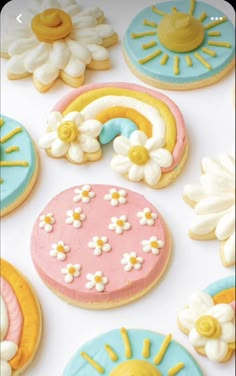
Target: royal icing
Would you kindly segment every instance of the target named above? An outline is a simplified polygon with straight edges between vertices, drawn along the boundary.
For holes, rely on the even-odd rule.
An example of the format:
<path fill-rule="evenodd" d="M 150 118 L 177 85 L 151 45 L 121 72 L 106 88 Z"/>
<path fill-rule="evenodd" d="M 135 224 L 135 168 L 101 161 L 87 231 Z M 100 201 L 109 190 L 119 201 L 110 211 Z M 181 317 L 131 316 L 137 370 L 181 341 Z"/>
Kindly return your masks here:
<path fill-rule="evenodd" d="M 229 266 L 235 263 L 235 160 L 233 156 L 225 154 L 221 154 L 216 158 L 204 158 L 202 161 L 202 174 L 200 178 L 200 184 L 194 184 L 186 185 L 184 189 L 184 196 L 193 203 L 196 216 L 190 228 L 190 232 L 197 235 L 203 236 L 214 232 L 216 238 L 221 241 L 222 260 L 225 266 Z"/>
<path fill-rule="evenodd" d="M 83 76 L 87 66 L 93 68 L 92 62 L 107 62 L 109 58 L 109 53 L 102 45 L 106 39 L 106 47 L 113 44 L 117 41 L 117 37 L 112 28 L 109 24 L 103 23 L 104 19 L 104 13 L 98 8 L 89 8 L 81 12 L 75 0 L 70 0 L 65 4 L 59 0 L 45 0 L 40 3 L 34 0 L 30 4 L 30 10 L 21 9 L 27 22 L 23 22 L 19 25 L 9 21 L 2 38 L 1 49 L 3 56 L 8 58 L 7 70 L 9 77 L 23 76 L 30 74 L 43 85 L 52 85 L 57 77 L 61 77 L 67 83 L 71 81 L 67 78 L 73 79 Z M 14 0 L 11 5 L 14 9 Z"/>
<path fill-rule="evenodd" d="M 62 192 L 43 209 L 42 213 L 52 213 L 55 220 L 52 231 L 47 232 L 39 226 L 42 214 L 40 214 L 34 226 L 31 243 L 32 257 L 36 268 L 47 285 L 70 301 L 82 306 L 92 306 L 95 302 L 106 305 L 108 301 L 116 305 L 120 305 L 127 299 L 134 298 L 150 288 L 162 273 L 168 263 L 170 251 L 170 245 L 165 224 L 157 210 L 142 196 L 137 193 L 116 186 L 102 185 L 86 185 L 73 187 Z M 143 241 L 155 237 L 159 243 L 159 254 L 143 251 Z M 74 202 L 75 190 L 80 193 L 85 188 L 95 194 L 89 202 Z M 115 193 L 126 199 L 113 206 L 110 200 L 104 198 Z M 142 213 L 150 225 L 141 225 L 138 213 Z M 130 285 L 132 285 L 132 294 L 130 294 Z M 104 288 L 97 284 L 102 283 Z"/>

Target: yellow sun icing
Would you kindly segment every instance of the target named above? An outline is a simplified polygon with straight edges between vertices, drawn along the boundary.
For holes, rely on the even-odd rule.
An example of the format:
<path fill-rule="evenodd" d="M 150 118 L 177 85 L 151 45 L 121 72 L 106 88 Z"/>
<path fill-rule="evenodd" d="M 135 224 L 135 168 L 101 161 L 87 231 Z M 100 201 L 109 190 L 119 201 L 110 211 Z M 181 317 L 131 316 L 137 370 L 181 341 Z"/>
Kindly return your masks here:
<path fill-rule="evenodd" d="M 204 316 L 203 316 L 198 319 L 195 325 L 197 332 L 202 336 L 210 338 L 219 338 L 221 335 L 221 327 L 219 322 L 218 321 L 218 320 L 211 316 L 206 316 L 208 315 Z"/>
<path fill-rule="evenodd" d="M 114 368 L 110 374 L 110 376 L 122 376 L 126 375 L 145 376 L 162 376 L 161 372 L 153 365 L 148 362 L 144 360 L 129 360 L 119 364 L 115 369 Z"/>
<path fill-rule="evenodd" d="M 118 226 L 123 227 L 124 225 L 124 221 L 123 221 L 119 219 L 119 220 L 116 221 L 116 223 Z"/>
<path fill-rule="evenodd" d="M 131 161 L 135 164 L 140 165 L 145 165 L 149 158 L 148 150 L 143 146 L 139 145 L 136 146 L 133 146 L 129 149 L 128 156 Z"/>
<path fill-rule="evenodd" d="M 32 19 L 31 26 L 34 33 L 38 39 L 40 41 L 49 43 L 53 43 L 54 41 L 66 38 L 72 31 L 72 22 L 70 17 L 67 13 L 60 9 L 56 9 L 50 8 L 38 14 Z"/>
<path fill-rule="evenodd" d="M 112 195 L 112 199 L 119 199 L 120 198 L 120 194 L 117 192 L 113 192 Z"/>
<path fill-rule="evenodd" d="M 137 261 L 136 257 L 130 257 L 130 260 L 129 260 L 132 265 L 134 265 L 138 262 Z"/>
<path fill-rule="evenodd" d="M 183 13 L 179 12 L 173 12 L 175 13 L 165 15 L 160 22 L 157 31 L 159 40 L 161 44 L 170 50 L 176 52 L 185 52 L 192 51 L 196 49 L 200 46 L 204 39 L 204 28 L 201 21 L 188 14 Z"/>
<path fill-rule="evenodd" d="M 58 245 L 57 247 L 57 251 L 60 252 L 64 253 L 62 252 L 64 252 L 64 247 L 62 245 Z"/>
<path fill-rule="evenodd" d="M 45 216 L 44 221 L 45 223 L 50 224 L 51 224 L 51 217 L 49 216 Z"/>
<path fill-rule="evenodd" d="M 79 220 L 80 218 L 80 214 L 78 213 L 73 213 L 73 219 L 75 220 Z"/>
<path fill-rule="evenodd" d="M 58 135 L 59 138 L 63 141 L 68 143 L 72 142 L 76 140 L 78 136 L 78 129 L 76 125 L 71 121 L 68 121 L 64 122 L 59 126 L 57 131 Z"/>

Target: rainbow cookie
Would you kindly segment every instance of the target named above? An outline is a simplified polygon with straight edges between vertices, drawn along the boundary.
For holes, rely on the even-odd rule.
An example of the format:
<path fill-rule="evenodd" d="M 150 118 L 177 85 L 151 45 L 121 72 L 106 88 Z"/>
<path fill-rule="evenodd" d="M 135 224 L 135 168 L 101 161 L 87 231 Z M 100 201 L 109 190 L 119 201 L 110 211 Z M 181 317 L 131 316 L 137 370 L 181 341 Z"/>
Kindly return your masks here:
<path fill-rule="evenodd" d="M 82 376 L 96 376 L 99 374 L 106 376 L 126 376 L 130 375 L 139 376 L 159 376 L 163 375 L 174 376 L 202 376 L 203 374 L 193 357 L 180 345 L 172 339 L 172 334 L 166 336 L 151 331 L 134 329 L 127 330 L 123 328 L 119 330 L 114 330 L 104 334 L 92 340 L 80 347 L 71 360 L 64 371 L 63 376 L 70 376 L 78 374 Z"/>
<path fill-rule="evenodd" d="M 130 302 L 142 296 L 155 285 L 167 267 L 170 255 L 170 238 L 164 221 L 153 205 L 142 196 L 129 190 L 114 186 L 102 185 L 87 185 L 71 188 L 60 193 L 43 209 L 35 223 L 31 239 L 31 251 L 34 264 L 43 281 L 58 295 L 70 303 L 84 308 L 99 309 L 113 308 Z"/>
<path fill-rule="evenodd" d="M 189 234 L 191 238 L 199 240 L 215 239 L 216 237 L 220 242 L 220 254 L 223 265 L 227 267 L 235 264 L 235 159 L 233 155 L 221 154 L 216 158 L 211 158 L 207 157 L 202 159 L 202 174 L 200 178 L 200 184 L 189 184 L 184 187 L 184 199 L 189 205 L 193 207 L 196 216 L 190 228 Z"/>
<path fill-rule="evenodd" d="M 117 35 L 109 24 L 104 23 L 104 13 L 98 8 L 89 8 L 82 11 L 81 12 L 75 0 L 45 0 L 40 2 L 33 0 L 30 3 L 30 10 L 21 8 L 24 19 L 20 24 L 14 19 L 7 24 L 7 29 L 2 37 L 1 50 L 1 56 L 5 58 L 9 59 L 7 66 L 7 74 L 9 79 L 20 79 L 32 74 L 35 87 L 41 92 L 47 91 L 55 82 L 59 77 L 67 84 L 73 87 L 79 87 L 83 82 L 86 68 L 97 70 L 110 69 L 110 60 L 107 48 L 116 43 L 118 39 Z M 17 3 L 13 0 L 9 9 L 14 9 Z"/>
<path fill-rule="evenodd" d="M 0 356 L 1 370 L 1 376 L 16 376 L 22 373 L 25 369 L 33 360 L 39 344 L 41 333 L 41 313 L 38 301 L 31 287 L 22 275 L 11 265 L 6 261 L 1 258 L 1 281 L 0 285 L 1 299 L 1 318 L 0 322 L 1 328 L 1 352 Z"/>
<path fill-rule="evenodd" d="M 225 278 L 214 283 L 209 286 L 203 291 L 199 291 L 191 296 L 185 308 L 179 312 L 178 319 L 178 325 L 183 332 L 189 336 L 190 343 L 195 347 L 195 349 L 199 354 L 204 355 L 210 360 L 216 362 L 227 362 L 235 351 L 235 276 Z"/>
<path fill-rule="evenodd" d="M 88 161 L 94 161 L 101 157 L 102 152 L 101 145 L 106 144 L 113 140 L 114 149 L 117 155 L 112 158 L 111 165 L 114 170 L 126 176 L 130 181 L 143 181 L 152 188 L 161 188 L 166 186 L 176 178 L 182 169 L 187 157 L 188 146 L 185 126 L 183 117 L 179 109 L 172 100 L 161 93 L 138 85 L 125 83 L 106 83 L 89 85 L 72 91 L 56 104 L 49 116 L 46 130 L 39 142 L 40 147 L 44 148 L 50 157 L 58 158 L 65 157 L 71 162 L 79 164 Z"/>
<path fill-rule="evenodd" d="M 165 89 L 176 90 L 185 90 L 194 89 L 212 84 L 224 77 L 234 66 L 235 54 L 235 33 L 234 26 L 220 10 L 206 3 L 193 0 L 179 0 L 162 2 L 144 9 L 133 19 L 125 34 L 123 45 L 126 62 L 136 76 L 148 84 Z"/>
<path fill-rule="evenodd" d="M 0 175 L 1 193 L 1 217 L 12 211 L 22 203 L 27 197 L 29 195 L 35 184 L 38 176 L 39 164 L 37 153 L 33 142 L 30 136 L 24 127 L 16 121 L 12 119 L 2 115 L 0 119 L 1 134 L 0 143 L 1 158 L 0 163 L 1 171 Z"/>

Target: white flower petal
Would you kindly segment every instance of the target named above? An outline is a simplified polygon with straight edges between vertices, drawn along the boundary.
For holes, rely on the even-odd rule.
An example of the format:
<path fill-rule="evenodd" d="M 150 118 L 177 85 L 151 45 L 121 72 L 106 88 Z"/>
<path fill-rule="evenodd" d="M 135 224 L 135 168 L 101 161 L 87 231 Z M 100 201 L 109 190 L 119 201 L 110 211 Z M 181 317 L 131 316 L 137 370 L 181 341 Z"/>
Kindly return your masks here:
<path fill-rule="evenodd" d="M 49 133 L 45 133 L 40 139 L 39 142 L 39 146 L 42 148 L 47 149 L 51 147 L 53 142 L 57 139 L 57 132 L 47 132 Z"/>
<path fill-rule="evenodd" d="M 235 229 L 235 208 L 233 208 L 233 209 L 230 213 L 226 214 L 223 216 L 222 217 L 217 224 L 215 232 L 216 235 L 219 240 L 225 240 L 231 236 L 234 233 Z"/>
<path fill-rule="evenodd" d="M 150 154 L 151 159 L 152 159 L 161 167 L 170 167 L 172 163 L 173 159 L 172 155 L 168 150 L 164 149 L 159 149 L 155 151 L 152 151 Z"/>
<path fill-rule="evenodd" d="M 1 360 L 0 361 L 0 374 L 3 376 L 12 376 L 12 369 L 10 365 L 7 361 Z"/>
<path fill-rule="evenodd" d="M 235 325 L 231 322 L 221 323 L 221 335 L 220 339 L 228 343 L 234 343 L 235 341 Z"/>
<path fill-rule="evenodd" d="M 14 357 L 18 350 L 18 346 L 14 342 L 5 340 L 0 342 L 1 347 L 0 345 L 1 356 L 1 360 L 9 361 L 10 360 Z"/>
<path fill-rule="evenodd" d="M 84 159 L 84 154 L 82 149 L 79 143 L 80 142 L 72 142 L 69 147 L 68 152 L 68 158 L 77 163 L 82 163 Z"/>
<path fill-rule="evenodd" d="M 51 50 L 51 45 L 47 43 L 40 43 L 38 46 L 32 49 L 28 52 L 27 53 L 25 57 L 25 62 L 24 64 L 27 71 L 32 73 L 33 72 L 39 67 L 46 63 L 47 60 L 49 56 L 49 54 Z"/>
<path fill-rule="evenodd" d="M 149 138 L 146 143 L 145 145 L 146 149 L 150 152 L 154 151 L 162 147 L 163 145 L 164 147 L 165 139 L 163 138 Z"/>
<path fill-rule="evenodd" d="M 215 318 L 221 323 L 224 323 L 232 321 L 234 317 L 235 313 L 231 305 L 227 304 L 218 304 L 209 309 L 207 313 L 207 314 L 214 317 Z"/>
<path fill-rule="evenodd" d="M 185 330 L 189 331 L 193 329 L 194 327 L 195 322 L 197 317 L 196 318 L 196 314 L 193 311 L 188 308 L 184 308 L 184 309 L 180 311 L 178 315 L 178 319 L 181 325 Z"/>
<path fill-rule="evenodd" d="M 87 44 L 87 48 L 88 48 L 91 54 L 93 60 L 98 61 L 104 61 L 108 59 L 109 59 L 109 52 L 103 47 L 96 44 Z"/>
<path fill-rule="evenodd" d="M 139 181 L 143 179 L 144 175 L 144 167 L 143 165 L 139 165 L 133 164 L 130 169 L 128 175 L 129 180 L 134 181 Z"/>
<path fill-rule="evenodd" d="M 129 151 L 130 146 L 130 142 L 129 139 L 123 136 L 119 136 L 118 138 L 117 136 L 113 142 L 113 146 L 116 153 L 121 155 L 123 156 L 127 156 Z"/>
<path fill-rule="evenodd" d="M 90 153 L 97 152 L 100 148 L 100 144 L 96 139 L 91 137 L 84 134 L 82 134 L 79 136 L 79 140 L 82 150 L 85 152 Z"/>
<path fill-rule="evenodd" d="M 83 45 L 78 41 L 73 40 L 71 39 L 67 39 L 66 42 L 70 50 L 72 55 L 76 58 L 82 61 L 86 65 L 90 63 L 91 59 L 91 55 L 89 51 L 85 45 Z"/>
<path fill-rule="evenodd" d="M 64 279 L 66 283 L 71 283 L 72 282 L 74 278 L 73 275 L 69 274 L 68 274 L 66 275 L 65 275 Z"/>
<path fill-rule="evenodd" d="M 89 281 L 91 282 L 86 283 L 86 288 L 91 289 L 95 286 L 95 282 L 93 281 Z"/>
<path fill-rule="evenodd" d="M 153 186 L 157 184 L 161 177 L 161 170 L 158 164 L 153 161 L 154 160 L 149 160 L 147 164 L 145 165 L 144 170 L 144 176 L 146 181 L 149 185 Z"/>
<path fill-rule="evenodd" d="M 83 121 L 83 117 L 80 112 L 76 111 L 72 111 L 72 112 L 67 113 L 64 117 L 62 121 L 63 122 L 61 123 L 66 122 L 68 121 L 73 123 L 78 127 L 79 127 Z"/>
<path fill-rule="evenodd" d="M 136 145 L 140 145 L 145 146 L 145 145 L 147 141 L 147 137 L 145 133 L 141 131 L 135 131 L 131 134 L 130 139 L 130 144 L 134 146 Z"/>
<path fill-rule="evenodd" d="M 209 340 L 208 340 L 205 347 L 205 351 L 208 358 L 213 361 L 219 362 L 223 360 L 226 356 L 228 352 L 228 344 L 225 342 L 218 339 L 211 339 Z"/>
<path fill-rule="evenodd" d="M 79 126 L 79 132 L 91 137 L 94 138 L 98 137 L 102 129 L 102 125 L 103 126 L 101 122 L 95 119 L 89 119 L 85 121 Z"/>
<path fill-rule="evenodd" d="M 111 167 L 117 172 L 123 174 L 127 173 L 132 165 L 132 164 L 128 157 L 122 156 L 124 155 L 116 155 L 111 161 Z"/>
<path fill-rule="evenodd" d="M 58 260 L 62 261 L 66 259 L 66 254 L 63 252 L 58 252 L 57 257 Z"/>
<path fill-rule="evenodd" d="M 194 327 L 190 332 L 189 335 L 189 339 L 191 344 L 196 347 L 201 347 L 205 346 L 207 342 L 207 338 L 200 335 Z"/>
<path fill-rule="evenodd" d="M 61 139 L 58 139 L 54 141 L 51 146 L 51 150 L 50 150 L 53 156 L 57 157 L 61 157 L 65 155 L 67 153 L 69 146 L 69 144 L 60 140 Z"/>
<path fill-rule="evenodd" d="M 63 117 L 61 113 L 56 111 L 51 111 L 49 115 L 47 121 L 47 126 L 48 130 L 55 131 L 56 131 L 58 127 L 61 123 L 63 119 Z"/>
<path fill-rule="evenodd" d="M 104 283 L 97 283 L 96 286 L 96 290 L 99 292 L 103 292 L 105 288 L 103 284 Z"/>
<path fill-rule="evenodd" d="M 210 308 L 214 306 L 214 303 L 212 297 L 206 293 L 202 291 L 198 291 L 191 296 L 188 302 L 190 310 L 196 315 L 196 319 L 202 315 L 206 314 L 206 313 Z"/>

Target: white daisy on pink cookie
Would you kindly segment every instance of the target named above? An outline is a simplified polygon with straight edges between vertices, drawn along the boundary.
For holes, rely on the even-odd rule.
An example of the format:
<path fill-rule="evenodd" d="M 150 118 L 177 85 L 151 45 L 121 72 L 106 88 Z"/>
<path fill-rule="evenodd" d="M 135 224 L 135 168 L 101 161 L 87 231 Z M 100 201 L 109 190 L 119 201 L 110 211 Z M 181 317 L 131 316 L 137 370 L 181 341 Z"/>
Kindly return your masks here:
<path fill-rule="evenodd" d="M 76 202 L 82 201 L 84 203 L 88 203 L 92 200 L 91 199 L 95 197 L 95 193 L 92 190 L 91 186 L 89 185 L 85 185 L 81 188 L 75 188 L 74 193 L 77 194 L 73 197 L 73 201 Z"/>
<path fill-rule="evenodd" d="M 62 268 L 61 272 L 65 275 L 64 279 L 66 283 L 70 283 L 73 282 L 74 278 L 79 277 L 81 273 L 80 272 L 81 268 L 80 264 L 67 264 L 65 268 Z"/>
<path fill-rule="evenodd" d="M 90 249 L 94 249 L 94 255 L 98 256 L 102 254 L 104 252 L 110 252 L 111 250 L 111 246 L 108 242 L 108 238 L 104 236 L 100 237 L 96 236 L 95 235 L 89 243 L 88 242 L 88 246 Z"/>
<path fill-rule="evenodd" d="M 129 272 L 130 271 L 133 269 L 138 270 L 140 270 L 144 261 L 142 257 L 137 256 L 136 252 L 132 252 L 128 253 L 124 253 L 123 257 L 121 260 L 121 264 L 124 265 L 124 270 Z"/>
<path fill-rule="evenodd" d="M 53 214 L 51 213 L 49 213 L 45 215 L 44 214 L 40 216 L 40 220 L 39 227 L 43 229 L 47 232 L 51 232 L 53 229 L 53 224 L 55 223 L 55 219 Z"/>
<path fill-rule="evenodd" d="M 81 208 L 79 207 L 76 208 L 72 210 L 68 210 L 66 213 L 67 217 L 65 221 L 67 223 L 65 224 L 73 225 L 73 227 L 78 228 L 80 228 L 82 225 L 82 223 L 86 218 L 85 214 L 83 213 Z"/>
<path fill-rule="evenodd" d="M 53 243 L 50 252 L 50 256 L 53 257 L 58 258 L 56 259 L 62 261 L 66 259 L 67 255 L 67 254 L 70 250 L 70 247 L 66 245 L 65 245 L 63 241 L 59 241 L 58 243 Z"/>
<path fill-rule="evenodd" d="M 98 271 L 94 273 L 96 274 L 88 273 L 86 276 L 86 278 L 89 282 L 86 283 L 86 288 L 91 290 L 91 289 L 95 288 L 97 292 L 103 292 L 105 289 L 105 285 L 109 283 L 108 278 L 103 275 L 103 272 L 99 271 Z"/>

